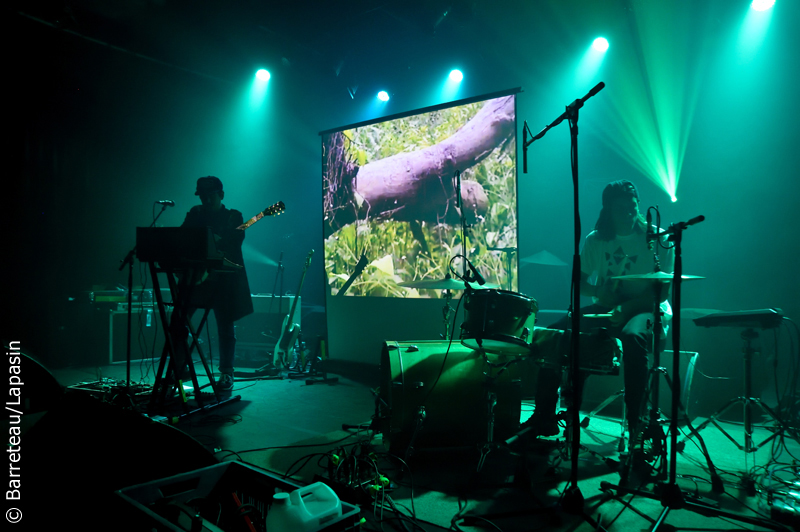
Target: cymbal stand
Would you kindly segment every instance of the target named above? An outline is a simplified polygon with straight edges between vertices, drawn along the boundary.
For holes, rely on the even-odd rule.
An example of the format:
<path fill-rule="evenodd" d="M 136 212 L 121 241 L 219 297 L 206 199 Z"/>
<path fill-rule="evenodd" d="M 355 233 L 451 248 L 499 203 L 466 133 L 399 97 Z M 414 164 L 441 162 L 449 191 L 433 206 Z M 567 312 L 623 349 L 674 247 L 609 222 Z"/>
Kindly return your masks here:
<path fill-rule="evenodd" d="M 516 247 L 505 248 L 497 247 L 488 247 L 487 250 L 492 251 L 497 251 L 505 254 L 506 270 L 507 277 L 506 290 L 511 291 L 513 286 L 512 281 L 511 256 L 513 254 L 517 251 Z"/>
<path fill-rule="evenodd" d="M 450 304 L 452 300 L 452 294 L 450 289 L 444 290 L 444 295 L 445 303 L 442 310 L 443 316 L 443 320 L 445 327 L 445 334 L 441 337 L 445 340 L 449 340 L 451 335 L 450 332 L 450 317 L 453 311 L 453 309 Z"/>
<path fill-rule="evenodd" d="M 494 390 L 496 380 L 510 365 L 519 359 L 512 359 L 508 360 L 502 364 L 497 364 L 490 362 L 482 346 L 480 350 L 485 363 L 488 367 L 488 371 L 484 373 L 485 378 L 484 383 L 486 402 L 487 425 L 486 436 L 486 440 L 480 450 L 480 456 L 476 471 L 480 472 L 484 465 L 488 454 L 494 449 L 501 448 L 498 444 L 494 442 L 495 422 L 495 408 L 497 404 L 497 396 Z M 499 371 L 494 375 L 492 370 L 496 367 L 500 367 Z M 481 343 L 479 340 L 479 347 Z"/>
<path fill-rule="evenodd" d="M 661 360 L 662 348 L 660 334 L 663 327 L 663 313 L 660 306 L 666 282 L 653 281 L 654 303 L 654 319 L 651 325 L 652 336 L 653 366 L 649 372 L 647 387 L 643 396 L 639 419 L 635 421 L 636 426 L 630 426 L 630 448 L 621 473 L 621 484 L 626 484 L 634 453 L 635 437 L 641 430 L 644 440 L 652 440 L 654 444 L 654 452 L 658 456 L 659 468 L 654 478 L 661 480 L 666 479 L 667 465 L 667 454 L 666 435 L 662 428 L 662 418 L 659 404 L 661 375 L 669 378 L 666 369 L 661 366 Z M 642 428 L 641 413 L 647 410 L 648 398 L 650 407 L 646 425 Z M 659 272 L 660 268 L 657 252 L 654 252 L 655 272 Z"/>
<path fill-rule="evenodd" d="M 709 517 L 721 517 L 774 530 L 789 530 L 784 526 L 771 520 L 732 513 L 695 500 L 688 500 L 676 482 L 677 476 L 677 424 L 679 404 L 679 386 L 673 386 L 671 400 L 669 467 L 669 481 L 652 492 L 615 486 L 607 482 L 601 482 L 601 490 L 633 494 L 661 502 L 663 509 L 653 525 L 652 531 L 657 530 L 664 522 L 672 509 L 684 509 Z M 680 320 L 682 267 L 682 231 L 692 224 L 688 222 L 681 222 L 671 225 L 669 229 L 655 236 L 669 235 L 674 244 L 675 254 L 675 264 L 673 278 L 673 300 L 674 306 L 673 329 L 673 352 L 672 369 L 673 383 L 680 382 Z M 692 222 L 703 221 L 701 217 L 689 221 Z"/>

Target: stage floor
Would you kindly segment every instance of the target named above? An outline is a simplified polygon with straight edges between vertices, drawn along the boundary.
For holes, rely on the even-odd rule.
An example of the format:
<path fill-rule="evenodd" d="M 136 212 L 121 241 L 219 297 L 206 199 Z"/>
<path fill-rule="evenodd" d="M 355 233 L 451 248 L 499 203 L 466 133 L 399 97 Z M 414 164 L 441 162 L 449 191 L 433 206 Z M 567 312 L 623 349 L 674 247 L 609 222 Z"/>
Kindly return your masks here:
<path fill-rule="evenodd" d="M 241 460 L 280 475 L 288 474 L 302 484 L 313 482 L 315 475 L 343 477 L 329 461 L 330 452 L 352 459 L 355 465 L 363 460 L 359 453 L 374 453 L 375 468 L 386 478 L 390 489 L 378 494 L 378 505 L 371 504 L 370 489 L 358 487 L 348 502 L 362 505 L 362 515 L 368 519 L 364 529 L 381 530 L 403 529 L 392 513 L 388 499 L 407 517 L 413 513 L 425 530 L 448 530 L 457 514 L 482 516 L 504 531 L 553 530 L 594 530 L 584 518 L 563 511 L 564 492 L 572 471 L 562 435 L 513 446 L 510 454 L 502 445 L 490 451 L 480 472 L 478 444 L 466 442 L 473 449 L 451 450 L 420 447 L 410 456 L 390 457 L 381 436 L 366 429 L 374 415 L 376 390 L 371 382 L 363 383 L 359 376 L 341 373 L 334 384 L 307 384 L 305 379 L 237 379 L 231 396 L 241 398 L 185 417 L 171 426 L 192 437 L 219 460 Z M 677 484 L 688 498 L 696 495 L 734 515 L 770 516 L 766 489 L 789 490 L 785 483 L 799 480 L 792 466 L 794 456 L 800 456 L 800 445 L 791 437 L 775 438 L 755 452 L 742 452 L 717 428 L 710 424 L 701 433 L 724 487 L 724 493 L 714 493 L 701 451 L 694 437 L 677 457 Z M 600 489 L 601 483 L 620 484 L 622 465 L 618 447 L 620 428 L 618 419 L 595 417 L 580 434 L 586 449 L 579 456 L 578 486 L 585 513 L 609 530 L 649 530 L 663 510 L 661 502 L 639 495 L 613 495 Z M 125 364 L 96 368 L 70 368 L 51 371 L 61 385 L 90 387 L 102 382 L 108 385 L 125 379 Z M 762 530 L 761 526 L 723 517 L 704 517 L 692 511 L 672 509 L 665 521 L 676 528 Z M 131 368 L 131 381 L 145 385 L 153 382 L 154 367 L 137 361 Z M 652 491 L 657 482 L 631 471 L 627 486 Z M 743 424 L 723 421 L 722 426 L 733 439 L 743 445 Z M 773 434 L 759 415 L 754 435 L 756 446 Z M 470 521 L 455 520 L 460 529 L 492 528 L 481 520 Z M 532 402 L 522 401 L 522 420 L 533 411 Z M 363 425 L 361 430 L 343 427 Z"/>

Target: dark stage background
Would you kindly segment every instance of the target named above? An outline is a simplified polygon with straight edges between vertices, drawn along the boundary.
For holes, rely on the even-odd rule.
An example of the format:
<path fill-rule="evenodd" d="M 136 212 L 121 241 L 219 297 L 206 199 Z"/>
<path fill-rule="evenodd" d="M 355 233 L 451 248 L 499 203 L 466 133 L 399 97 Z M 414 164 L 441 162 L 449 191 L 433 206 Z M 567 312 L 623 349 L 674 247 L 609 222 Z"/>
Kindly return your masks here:
<path fill-rule="evenodd" d="M 545 250 L 570 264 L 572 251 L 572 190 L 566 122 L 529 147 L 529 173 L 522 174 L 522 120 L 536 133 L 600 80 L 608 85 L 580 111 L 581 214 L 584 237 L 594 225 L 606 182 L 629 178 L 638 185 L 643 207 L 659 204 L 664 224 L 705 214 L 707 220 L 684 234 L 684 273 L 707 277 L 684 285 L 684 308 L 734 310 L 779 307 L 792 319 L 800 319 L 799 262 L 795 232 L 800 225 L 798 160 L 800 75 L 795 67 L 800 3 L 778 1 L 762 45 L 746 60 L 737 55 L 735 38 L 749 7 L 747 1 L 712 0 L 669 32 L 675 42 L 661 42 L 638 25 L 640 43 L 658 49 L 663 63 L 680 64 L 688 88 L 673 99 L 696 101 L 680 109 L 685 150 L 676 203 L 606 141 L 622 138 L 618 116 L 636 117 L 623 91 L 631 57 L 639 57 L 635 75 L 646 78 L 656 64 L 629 47 L 632 22 L 651 2 L 350 2 L 345 5 L 311 2 L 220 10 L 210 2 L 122 2 L 114 9 L 86 2 L 28 2 L 5 8 L 3 24 L 9 68 L 6 73 L 7 159 L 5 182 L 2 335 L 53 368 L 99 361 L 95 351 L 104 349 L 96 328 L 108 325 L 85 301 L 89 290 L 127 284 L 127 274 L 117 268 L 135 241 L 135 227 L 151 223 L 153 201 L 169 199 L 176 202 L 158 221 L 165 226 L 179 225 L 195 201 L 196 178 L 215 174 L 225 183 L 225 204 L 250 216 L 281 199 L 287 212 L 247 230 L 245 256 L 253 294 L 271 292 L 276 270 L 263 257 L 275 260 L 284 252 L 285 290 L 294 291 L 308 250 L 317 250 L 302 292 L 304 315 L 324 306 L 320 131 L 444 102 L 439 88 L 451 68 L 459 67 L 466 76 L 453 100 L 519 87 L 518 118 L 520 258 Z M 705 374 L 695 380 L 703 409 L 710 411 L 741 391 L 741 342 L 738 329 L 701 329 L 684 320 L 682 350 L 700 352 L 699 369 Z M 569 302 L 569 267 L 521 265 L 521 292 L 537 299 L 541 309 L 566 309 Z M 574 67 L 593 39 L 602 33 L 612 44 L 598 73 L 579 80 Z M 765 335 L 756 378 L 759 393 L 774 395 L 773 336 Z M 261 66 L 272 72 L 263 108 L 253 111 L 248 100 L 252 74 Z M 778 372 L 785 378 L 797 354 L 789 354 L 788 332 L 781 330 Z M 388 90 L 393 98 L 381 108 L 373 102 L 378 89 Z M 363 362 L 378 364 L 380 352 L 363 354 Z M 313 334 L 324 334 L 324 319 L 310 325 Z M 136 263 L 135 284 L 142 284 L 144 269 Z"/>

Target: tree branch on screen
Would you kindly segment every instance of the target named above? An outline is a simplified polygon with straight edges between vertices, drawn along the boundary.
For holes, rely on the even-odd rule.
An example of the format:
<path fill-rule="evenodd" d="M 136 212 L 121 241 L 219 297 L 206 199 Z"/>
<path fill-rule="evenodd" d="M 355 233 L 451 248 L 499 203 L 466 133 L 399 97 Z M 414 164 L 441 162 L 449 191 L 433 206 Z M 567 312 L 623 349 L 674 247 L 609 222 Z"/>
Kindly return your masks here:
<path fill-rule="evenodd" d="M 488 101 L 473 118 L 451 136 L 435 145 L 412 152 L 397 154 L 359 166 L 349 160 L 350 172 L 355 174 L 350 183 L 342 182 L 337 194 L 328 194 L 326 236 L 352 222 L 369 218 L 402 221 L 441 222 L 456 225 L 460 220 L 460 215 L 455 208 L 455 189 L 452 177 L 456 170 L 464 171 L 479 163 L 514 134 L 515 122 L 514 96 L 509 96 Z M 489 203 L 487 195 L 480 183 L 466 179 L 462 183 L 462 200 L 466 211 L 468 223 L 474 223 L 478 217 L 484 215 Z"/>

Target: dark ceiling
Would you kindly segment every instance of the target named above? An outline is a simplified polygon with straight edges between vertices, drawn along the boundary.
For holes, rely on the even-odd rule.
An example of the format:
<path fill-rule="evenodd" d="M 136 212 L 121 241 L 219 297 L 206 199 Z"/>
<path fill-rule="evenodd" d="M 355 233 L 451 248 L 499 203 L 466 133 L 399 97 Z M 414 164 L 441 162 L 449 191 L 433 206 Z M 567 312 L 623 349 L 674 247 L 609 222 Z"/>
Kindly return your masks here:
<path fill-rule="evenodd" d="M 362 80 L 379 74 L 385 65 L 415 67 L 436 56 L 436 51 L 456 47 L 463 49 L 472 44 L 477 11 L 489 4 L 477 0 L 351 0 L 344 2 L 317 0 L 297 0 L 286 2 L 246 0 L 233 2 L 214 0 L 70 0 L 17 2 L 18 15 L 65 32 L 198 74 L 233 83 L 252 74 L 254 68 L 281 69 L 316 78 L 320 76 L 341 82 L 339 89 L 357 86 Z"/>

